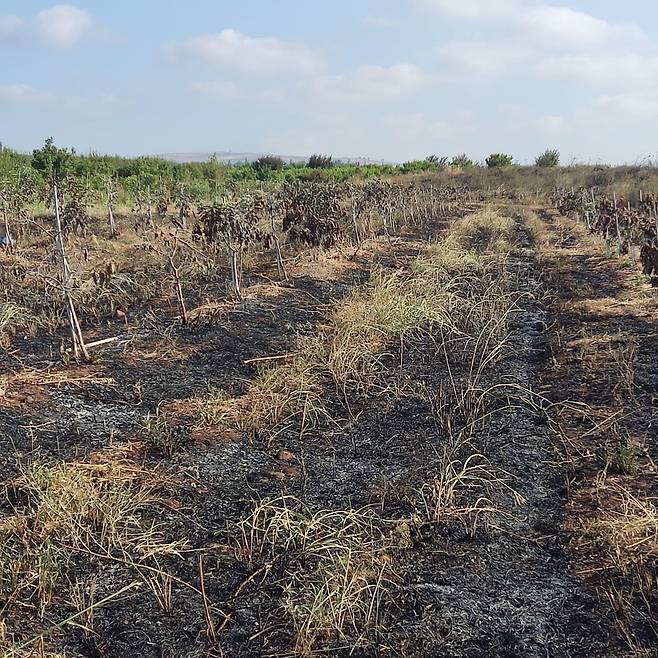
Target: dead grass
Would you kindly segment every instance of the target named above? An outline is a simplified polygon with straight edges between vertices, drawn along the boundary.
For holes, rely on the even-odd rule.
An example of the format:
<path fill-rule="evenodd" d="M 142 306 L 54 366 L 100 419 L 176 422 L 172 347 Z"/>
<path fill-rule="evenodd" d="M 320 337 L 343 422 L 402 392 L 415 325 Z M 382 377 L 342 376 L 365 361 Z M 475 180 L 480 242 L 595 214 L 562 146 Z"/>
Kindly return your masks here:
<path fill-rule="evenodd" d="M 8 348 L 11 340 L 15 335 L 22 334 L 29 336 L 34 336 L 41 324 L 40 320 L 28 309 L 13 302 L 8 302 L 0 303 L 0 347 L 4 348 Z"/>
<path fill-rule="evenodd" d="M 371 282 L 356 290 L 339 304 L 331 317 L 331 328 L 325 333 L 328 346 L 323 364 L 338 387 L 344 390 L 349 383 L 365 384 L 380 365 L 382 356 L 389 345 L 404 345 L 405 341 L 417 341 L 440 329 L 457 331 L 450 314 L 453 304 L 455 293 L 431 274 L 411 276 L 407 273 L 378 271 L 372 274 Z"/>
<path fill-rule="evenodd" d="M 421 486 L 414 502 L 417 510 L 415 520 L 418 524 L 435 523 L 449 525 L 456 523 L 460 524 L 469 536 L 474 537 L 480 527 L 488 531 L 495 519 L 507 515 L 502 506 L 503 498 L 512 498 L 514 502 L 519 503 L 523 501 L 510 487 L 506 476 L 491 465 L 483 455 L 471 454 L 467 459 L 457 459 L 450 450 L 444 450 L 433 478 Z"/>
<path fill-rule="evenodd" d="M 26 465 L 12 486 L 21 502 L 15 506 L 13 514 L 4 517 L 0 524 L 1 545 L 0 552 L 0 590 L 5 601 L 21 600 L 24 606 L 28 601 L 42 609 L 62 594 L 60 587 L 75 557 L 85 553 L 108 554 L 117 549 L 137 562 L 156 555 L 176 553 L 177 545 L 165 541 L 156 523 L 148 518 L 148 513 L 158 505 L 148 472 L 128 462 L 118 461 L 100 464 L 81 462 Z"/>
<path fill-rule="evenodd" d="M 635 494 L 621 484 L 613 485 L 614 504 L 609 505 L 600 517 L 586 525 L 586 531 L 608 547 L 618 566 L 625 570 L 634 565 L 646 563 L 654 560 L 654 566 L 658 566 L 658 499 Z"/>
<path fill-rule="evenodd" d="M 327 385 L 333 385 L 351 415 L 350 401 L 356 393 L 364 395 L 389 365 L 394 353 L 402 365 L 407 346 L 428 341 L 440 356 L 447 340 L 460 342 L 462 351 L 468 352 L 471 381 L 468 387 L 474 391 L 483 372 L 502 354 L 509 318 L 515 307 L 505 272 L 507 252 L 513 247 L 514 220 L 487 210 L 456 222 L 444 239 L 430 244 L 408 269 L 392 271 L 377 269 L 373 271 L 369 282 L 355 289 L 335 306 L 329 317 L 329 322 L 316 337 L 300 340 L 286 363 L 262 368 L 248 386 L 244 395 L 232 399 L 217 390 L 194 401 L 199 426 L 233 428 L 251 437 L 259 436 L 269 441 L 283 429 L 297 423 L 302 433 L 330 419 L 322 398 Z"/>
<path fill-rule="evenodd" d="M 392 542 L 370 510 L 355 511 L 330 510 L 314 512 L 292 496 L 262 502 L 238 525 L 239 537 L 236 547 L 236 556 L 252 566 L 267 563 L 274 571 L 279 561 L 284 572 L 279 605 L 289 620 L 293 634 L 292 653 L 298 656 L 314 656 L 329 650 L 337 642 L 348 642 L 353 648 L 369 646 L 376 632 L 383 630 L 386 616 L 385 610 L 397 585 L 397 579 L 389 552 Z"/>
<path fill-rule="evenodd" d="M 322 379 L 317 367 L 316 340 L 299 340 L 298 350 L 285 365 L 271 366 L 262 366 L 253 380 L 249 383 L 245 394 L 236 398 L 227 395 L 224 391 L 213 389 L 209 393 L 194 400 L 194 407 L 197 420 L 197 428 L 216 428 L 239 431 L 251 438 L 258 438 L 269 443 L 284 427 L 299 426 L 301 434 L 323 422 L 331 419 L 324 403 Z"/>
<path fill-rule="evenodd" d="M 585 539 L 590 541 L 598 555 L 598 563 L 612 575 L 602 584 L 620 629 L 633 656 L 653 656 L 650 640 L 638 638 L 636 630 L 641 622 L 653 638 L 658 637 L 658 625 L 655 620 L 658 607 L 658 592 L 656 588 L 658 581 L 658 499 L 632 491 L 627 485 L 616 481 L 606 492 L 606 505 L 595 518 L 585 522 L 583 530 Z"/>
<path fill-rule="evenodd" d="M 475 249 L 480 252 L 488 252 L 494 254 L 507 254 L 515 248 L 515 240 L 516 224 L 512 218 L 502 214 L 491 207 L 487 207 L 479 212 L 469 215 L 455 223 L 450 230 L 450 234 L 462 248 Z"/>

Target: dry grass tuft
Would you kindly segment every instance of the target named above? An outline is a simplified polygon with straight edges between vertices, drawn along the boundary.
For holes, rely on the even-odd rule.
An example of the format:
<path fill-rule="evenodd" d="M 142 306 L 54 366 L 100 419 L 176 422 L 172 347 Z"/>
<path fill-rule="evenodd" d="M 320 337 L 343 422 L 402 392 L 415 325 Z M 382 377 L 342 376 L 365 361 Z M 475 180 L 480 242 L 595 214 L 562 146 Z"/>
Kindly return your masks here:
<path fill-rule="evenodd" d="M 455 223 L 450 230 L 450 234 L 462 248 L 473 249 L 482 252 L 487 252 L 495 254 L 507 254 L 515 249 L 515 238 L 516 226 L 513 219 L 499 213 L 492 208 L 486 208 L 481 211 L 468 216 Z"/>
<path fill-rule="evenodd" d="M 12 484 L 21 503 L 15 507 L 13 514 L 4 517 L 0 523 L 0 592 L 4 600 L 12 601 L 19 597 L 24 604 L 30 601 L 42 607 L 48 606 L 60 591 L 60 583 L 79 554 L 108 554 L 116 549 L 136 562 L 155 555 L 175 552 L 176 546 L 165 542 L 155 522 L 147 519 L 147 511 L 157 504 L 147 472 L 129 463 L 94 464 L 78 463 L 36 464 L 27 466 Z"/>
<path fill-rule="evenodd" d="M 346 641 L 354 648 L 368 646 L 376 633 L 382 630 L 385 622 L 385 608 L 398 581 L 388 552 L 392 542 L 370 511 L 313 511 L 291 496 L 260 503 L 251 514 L 239 524 L 240 537 L 236 549 L 237 557 L 251 565 L 260 563 L 279 564 L 283 570 L 283 582 L 279 605 L 290 621 L 293 633 L 293 655 L 313 656 L 322 651 L 330 651 L 335 642 Z"/>
<path fill-rule="evenodd" d="M 316 366 L 315 341 L 299 341 L 299 349 L 286 365 L 260 367 L 256 376 L 249 384 L 245 394 L 237 398 L 232 398 L 222 390 L 211 389 L 209 393 L 194 400 L 198 428 L 213 427 L 228 430 L 237 430 L 252 438 L 260 438 L 269 441 L 283 428 L 298 425 L 302 434 L 330 418 L 323 401 L 323 388 L 321 376 Z"/>
<path fill-rule="evenodd" d="M 494 518 L 507 515 L 499 502 L 505 498 L 511 498 L 517 504 L 524 501 L 509 485 L 507 477 L 492 466 L 483 455 L 473 454 L 464 460 L 453 457 L 448 451 L 444 451 L 435 476 L 421 487 L 414 502 L 417 511 L 415 519 L 417 523 L 460 524 L 469 536 L 474 537 L 480 526 L 486 530 L 491 526 Z"/>
<path fill-rule="evenodd" d="M 26 334 L 34 337 L 40 325 L 39 319 L 26 308 L 15 303 L 11 302 L 0 303 L 0 347 L 7 348 L 12 337 L 20 333 Z"/>
<path fill-rule="evenodd" d="M 617 565 L 624 570 L 640 565 L 646 565 L 651 562 L 658 567 L 658 499 L 642 497 L 633 493 L 621 485 L 614 485 L 615 504 L 607 506 L 605 511 L 595 520 L 586 524 L 586 531 L 588 535 L 604 544 L 610 551 Z"/>

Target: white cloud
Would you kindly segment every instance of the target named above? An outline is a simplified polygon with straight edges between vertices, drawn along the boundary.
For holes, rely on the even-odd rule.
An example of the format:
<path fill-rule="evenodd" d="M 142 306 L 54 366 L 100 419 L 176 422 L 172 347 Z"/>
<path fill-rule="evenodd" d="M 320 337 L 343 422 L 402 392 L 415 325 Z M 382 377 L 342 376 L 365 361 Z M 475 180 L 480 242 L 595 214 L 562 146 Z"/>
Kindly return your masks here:
<path fill-rule="evenodd" d="M 217 100 L 239 100 L 245 96 L 244 90 L 237 83 L 230 81 L 205 81 L 192 83 L 192 91 L 198 94 Z"/>
<path fill-rule="evenodd" d="M 555 115 L 546 115 L 538 118 L 534 121 L 534 125 L 539 131 L 550 134 L 556 134 L 560 133 L 565 129 L 566 125 L 565 119 L 563 117 Z"/>
<path fill-rule="evenodd" d="M 451 134 L 451 126 L 446 121 L 430 119 L 422 113 L 416 113 L 404 115 L 391 115 L 384 117 L 382 122 L 385 128 L 393 132 L 399 137 L 414 140 L 422 138 L 432 139 L 443 138 Z"/>
<path fill-rule="evenodd" d="M 507 17 L 513 14 L 521 4 L 523 0 L 412 0 L 413 4 L 422 9 L 441 13 L 453 17 L 474 20 L 498 19 Z"/>
<path fill-rule="evenodd" d="M 400 63 L 390 67 L 372 66 L 361 66 L 353 72 L 346 74 L 327 76 L 317 79 L 314 84 L 315 92 L 333 101 L 349 103 L 363 103 L 383 101 L 405 96 L 417 90 L 426 80 L 426 76 L 418 67 L 407 63 Z"/>
<path fill-rule="evenodd" d="M 396 19 L 391 16 L 383 15 L 370 15 L 365 18 L 363 22 L 365 26 L 372 28 L 378 29 L 385 28 L 390 28 L 395 27 L 397 23 Z"/>
<path fill-rule="evenodd" d="M 530 35 L 545 39 L 548 44 L 564 44 L 580 47 L 585 47 L 603 44 L 613 39 L 636 38 L 642 38 L 642 32 L 639 28 L 631 26 L 615 25 L 584 12 L 576 11 L 568 7 L 562 6 L 541 5 L 527 8 L 518 16 L 518 26 Z"/>
<path fill-rule="evenodd" d="M 37 32 L 46 44 L 56 48 L 68 48 L 75 45 L 93 29 L 94 25 L 93 17 L 89 13 L 74 6 L 61 4 L 37 13 L 35 20 Z"/>
<path fill-rule="evenodd" d="M 499 21 L 516 30 L 521 37 L 551 39 L 579 46 L 585 46 L 602 43 L 613 38 L 643 38 L 644 34 L 639 27 L 628 24 L 614 24 L 585 12 L 574 10 L 567 6 L 542 3 L 537 3 L 532 0 L 411 0 L 412 4 L 421 9 L 430 10 L 455 19 L 478 21 Z"/>
<path fill-rule="evenodd" d="M 596 85 L 649 83 L 658 80 L 658 56 L 643 57 L 637 54 L 630 53 L 617 55 L 613 54 L 601 54 L 567 55 L 547 58 L 539 63 L 537 71 L 543 76 L 576 81 Z"/>
<path fill-rule="evenodd" d="M 4 15 L 0 17 L 0 40 L 7 40 L 16 37 L 23 29 L 25 22 L 21 17 L 13 15 Z"/>
<path fill-rule="evenodd" d="M 30 85 L 26 84 L 12 84 L 10 85 L 0 85 L 0 105 L 7 104 L 38 104 L 47 102 L 51 98 L 50 94 L 38 91 Z"/>
<path fill-rule="evenodd" d="M 658 118 L 658 92 L 651 91 L 647 92 L 631 92 L 624 94 L 603 95 L 598 98 L 595 103 L 596 107 L 606 111 L 637 119 L 654 119 Z"/>
<path fill-rule="evenodd" d="M 436 51 L 449 68 L 481 74 L 509 74 L 577 81 L 589 85 L 631 84 L 658 81 L 658 57 L 639 54 L 646 49 L 647 41 L 644 33 L 638 26 L 611 22 L 568 7 L 523 0 L 515 0 L 515 9 L 510 11 L 510 4 L 506 1 L 501 5 L 494 3 L 499 11 L 497 18 L 501 19 L 494 30 L 487 28 L 494 35 L 487 40 L 454 41 L 443 44 Z M 460 11 L 459 3 L 448 0 L 415 0 L 431 4 L 435 7 L 459 17 L 490 21 L 493 15 L 480 13 L 478 0 L 466 2 Z"/>
<path fill-rule="evenodd" d="M 4 105 L 11 105 L 28 106 L 44 108 L 50 112 L 61 111 L 79 114 L 96 115 L 115 110 L 120 101 L 113 95 L 87 96 L 65 95 L 37 89 L 28 84 L 11 84 L 9 85 L 0 85 L 0 107 Z"/>
<path fill-rule="evenodd" d="M 526 48 L 518 44 L 490 41 L 454 41 L 446 44 L 438 49 L 438 53 L 449 65 L 480 73 L 493 73 L 509 71 L 511 67 L 522 62 L 528 55 Z"/>
<path fill-rule="evenodd" d="M 302 74 L 312 74 L 318 72 L 321 67 L 319 56 L 303 45 L 270 37 L 251 37 L 233 29 L 226 29 L 217 34 L 198 36 L 171 46 L 170 50 L 177 58 L 198 60 L 212 66 L 233 68 L 247 73 L 266 74 L 276 74 L 288 72 Z"/>

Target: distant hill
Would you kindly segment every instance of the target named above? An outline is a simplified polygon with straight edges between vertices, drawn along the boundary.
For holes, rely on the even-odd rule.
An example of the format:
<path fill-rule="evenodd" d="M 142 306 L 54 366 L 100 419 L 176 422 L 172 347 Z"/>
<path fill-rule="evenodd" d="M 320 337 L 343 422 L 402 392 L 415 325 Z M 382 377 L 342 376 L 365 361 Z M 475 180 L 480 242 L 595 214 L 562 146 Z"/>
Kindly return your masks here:
<path fill-rule="evenodd" d="M 250 163 L 265 155 L 272 155 L 265 153 L 237 152 L 223 152 L 168 153 L 160 154 L 154 156 L 159 158 L 178 163 L 197 162 L 206 162 L 212 155 L 216 155 L 218 161 L 227 164 L 235 164 Z M 360 164 L 382 164 L 383 161 L 378 161 L 367 158 L 347 157 L 342 158 L 333 158 L 336 162 Z M 301 156 L 279 155 L 285 162 L 294 163 L 306 162 L 309 156 Z"/>

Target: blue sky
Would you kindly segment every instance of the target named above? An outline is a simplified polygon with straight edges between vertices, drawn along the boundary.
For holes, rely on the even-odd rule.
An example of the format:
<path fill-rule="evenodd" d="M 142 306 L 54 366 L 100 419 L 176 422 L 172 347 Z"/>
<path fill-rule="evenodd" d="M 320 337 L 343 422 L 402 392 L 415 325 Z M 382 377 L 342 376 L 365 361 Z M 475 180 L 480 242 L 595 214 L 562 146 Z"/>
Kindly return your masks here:
<path fill-rule="evenodd" d="M 560 148 L 564 159 L 576 158 L 582 161 L 634 162 L 658 153 L 658 3 L 641 0 L 562 0 L 283 0 L 79 0 L 73 4 L 55 4 L 38 0 L 0 0 L 0 141 L 21 150 L 33 149 L 51 134 L 59 145 L 123 154 L 233 150 L 303 155 L 315 152 L 398 161 L 464 152 L 479 160 L 493 151 L 506 151 L 525 163 L 546 147 Z"/>

